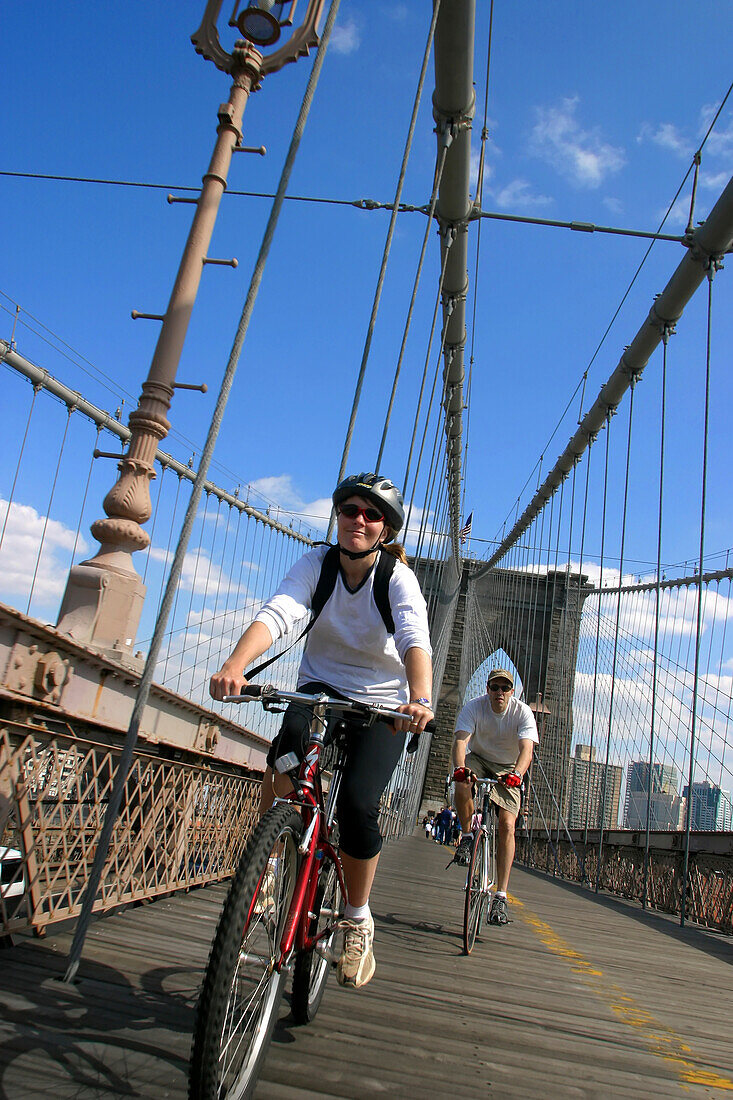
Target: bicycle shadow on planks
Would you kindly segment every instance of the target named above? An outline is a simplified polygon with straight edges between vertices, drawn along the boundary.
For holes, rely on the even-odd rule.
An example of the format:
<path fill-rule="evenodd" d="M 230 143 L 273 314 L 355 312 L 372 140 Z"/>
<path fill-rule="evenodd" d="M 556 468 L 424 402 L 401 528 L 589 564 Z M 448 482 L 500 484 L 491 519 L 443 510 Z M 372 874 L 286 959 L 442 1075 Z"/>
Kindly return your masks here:
<path fill-rule="evenodd" d="M 190 1039 L 198 977 L 183 967 L 155 967 L 141 975 L 138 989 L 125 974 L 108 964 L 83 958 L 77 983 L 67 984 L 63 980 L 67 960 L 64 954 L 52 946 L 26 939 L 3 951 L 0 972 L 0 1100 L 52 1095 L 67 1095 L 70 1087 L 75 1097 L 88 1097 L 156 1095 L 185 1096 Z"/>
<path fill-rule="evenodd" d="M 448 944 L 454 944 L 460 945 L 462 954 L 462 929 L 447 926 L 441 922 L 413 918 L 394 911 L 379 914 L 376 910 L 373 914 L 377 930 L 382 927 L 413 934 L 409 937 L 415 944 L 425 935 L 439 937 Z"/>

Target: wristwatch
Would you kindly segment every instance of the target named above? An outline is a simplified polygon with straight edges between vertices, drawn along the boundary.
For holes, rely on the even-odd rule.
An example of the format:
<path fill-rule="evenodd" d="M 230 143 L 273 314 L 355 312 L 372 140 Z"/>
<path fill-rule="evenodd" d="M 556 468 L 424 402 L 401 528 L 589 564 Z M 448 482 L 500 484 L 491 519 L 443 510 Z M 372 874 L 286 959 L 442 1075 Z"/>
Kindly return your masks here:
<path fill-rule="evenodd" d="M 424 698 L 419 698 L 410 700 L 410 702 L 424 706 L 432 711 L 432 707 L 431 703 L 428 699 L 423 697 Z"/>

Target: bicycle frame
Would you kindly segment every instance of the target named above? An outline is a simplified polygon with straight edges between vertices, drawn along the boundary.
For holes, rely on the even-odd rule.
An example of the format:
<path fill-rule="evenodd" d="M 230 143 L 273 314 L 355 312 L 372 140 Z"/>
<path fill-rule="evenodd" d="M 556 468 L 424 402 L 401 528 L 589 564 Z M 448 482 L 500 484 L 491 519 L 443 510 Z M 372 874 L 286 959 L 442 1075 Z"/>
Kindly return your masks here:
<path fill-rule="evenodd" d="M 295 692 L 279 692 L 267 685 L 260 687 L 251 684 L 240 696 L 227 696 L 224 701 L 260 701 L 266 709 L 277 710 L 280 702 L 300 702 L 312 708 L 308 744 L 304 758 L 300 764 L 294 791 L 276 800 L 274 804 L 285 802 L 299 808 L 304 821 L 305 829 L 298 850 L 305 857 L 299 869 L 281 940 L 279 956 L 275 968 L 278 972 L 288 965 L 294 950 L 313 950 L 331 931 L 330 926 L 314 937 L 308 933 L 318 882 L 316 864 L 319 859 L 328 858 L 333 861 L 342 895 L 346 903 L 348 897 L 342 866 L 336 850 L 330 840 L 329 833 L 335 814 L 343 760 L 339 754 L 325 805 L 319 761 L 324 747 L 328 712 L 356 713 L 368 725 L 378 717 L 395 718 L 396 709 L 356 703 L 351 700 L 337 700 L 323 694 L 316 696 Z"/>
<path fill-rule="evenodd" d="M 496 869 L 496 833 L 494 811 L 490 798 L 491 787 L 498 785 L 498 780 L 486 778 L 476 780 L 476 787 L 482 787 L 481 830 L 486 834 L 487 842 L 483 850 L 480 891 L 488 895 L 491 889 Z"/>
<path fill-rule="evenodd" d="M 331 930 L 326 928 L 318 937 L 310 937 L 308 929 L 318 882 L 316 864 L 325 857 L 333 861 L 343 897 L 347 897 L 345 882 L 338 853 L 329 840 L 329 829 L 332 824 L 341 776 L 338 764 L 328 794 L 328 802 L 324 803 L 319 763 L 324 746 L 326 723 L 326 696 L 313 707 L 307 751 L 299 769 L 295 791 L 274 801 L 289 803 L 299 808 L 304 819 L 305 829 L 298 851 L 305 857 L 299 870 L 280 945 L 280 954 L 276 967 L 278 971 L 287 965 L 294 949 L 311 951 Z"/>

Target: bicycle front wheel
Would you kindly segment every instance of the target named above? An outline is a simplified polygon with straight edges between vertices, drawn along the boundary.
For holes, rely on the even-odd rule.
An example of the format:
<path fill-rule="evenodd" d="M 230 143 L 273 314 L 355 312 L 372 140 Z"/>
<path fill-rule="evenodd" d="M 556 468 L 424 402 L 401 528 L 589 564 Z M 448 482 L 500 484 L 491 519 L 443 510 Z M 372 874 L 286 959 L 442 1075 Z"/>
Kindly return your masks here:
<path fill-rule="evenodd" d="M 481 829 L 474 839 L 468 871 L 465 892 L 463 932 L 463 940 L 464 952 L 467 955 L 471 953 L 480 927 L 483 908 L 486 895 L 482 887 L 482 879 L 484 855 L 487 841 L 485 832 Z"/>
<path fill-rule="evenodd" d="M 343 900 L 335 863 L 331 859 L 323 858 L 321 865 L 308 934 L 318 941 L 310 951 L 300 951 L 296 954 L 293 975 L 291 1007 L 294 1020 L 299 1024 L 305 1024 L 313 1020 L 322 1000 L 332 960 L 331 955 L 343 904 Z"/>
<path fill-rule="evenodd" d="M 298 846 L 303 830 L 302 817 L 291 806 L 281 803 L 264 816 L 250 838 L 224 905 L 204 978 L 197 1011 L 189 1079 L 189 1100 L 240 1100 L 251 1095 L 276 1021 L 286 975 L 277 969 L 284 926 L 295 886 L 300 861 Z"/>

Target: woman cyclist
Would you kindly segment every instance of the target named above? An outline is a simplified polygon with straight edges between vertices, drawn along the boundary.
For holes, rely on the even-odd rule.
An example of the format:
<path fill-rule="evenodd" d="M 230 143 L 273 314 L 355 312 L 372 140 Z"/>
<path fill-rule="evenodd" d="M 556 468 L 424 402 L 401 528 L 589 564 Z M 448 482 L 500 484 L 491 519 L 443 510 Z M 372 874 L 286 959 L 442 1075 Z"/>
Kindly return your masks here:
<path fill-rule="evenodd" d="M 404 548 L 392 541 L 405 523 L 402 493 L 386 478 L 370 472 L 346 477 L 337 487 L 332 498 L 337 517 L 338 571 L 335 586 L 309 633 L 298 676 L 298 690 L 308 694 L 323 693 L 397 708 L 406 717 L 390 722 L 382 720 L 350 734 L 346 767 L 338 802 L 340 853 L 348 896 L 344 917 L 344 944 L 338 967 L 338 981 L 345 986 L 356 989 L 370 981 L 376 968 L 372 949 L 374 925 L 368 903 L 382 845 L 378 824 L 378 803 L 400 758 L 407 730 L 420 733 L 431 718 L 432 664 L 426 606 L 416 577 L 407 565 Z M 278 639 L 289 633 L 310 609 L 328 546 L 317 546 L 298 560 L 251 624 L 220 671 L 211 678 L 210 691 L 214 699 L 239 693 L 247 681 L 243 671 Z M 309 713 L 293 703 L 286 712 L 281 730 L 268 753 L 261 803 L 262 812 L 293 787 L 285 771 L 293 766 L 293 753 L 302 760 L 308 735 Z M 395 634 L 389 634 L 374 596 L 375 567 L 381 553 L 397 558 L 389 580 L 389 603 Z"/>

